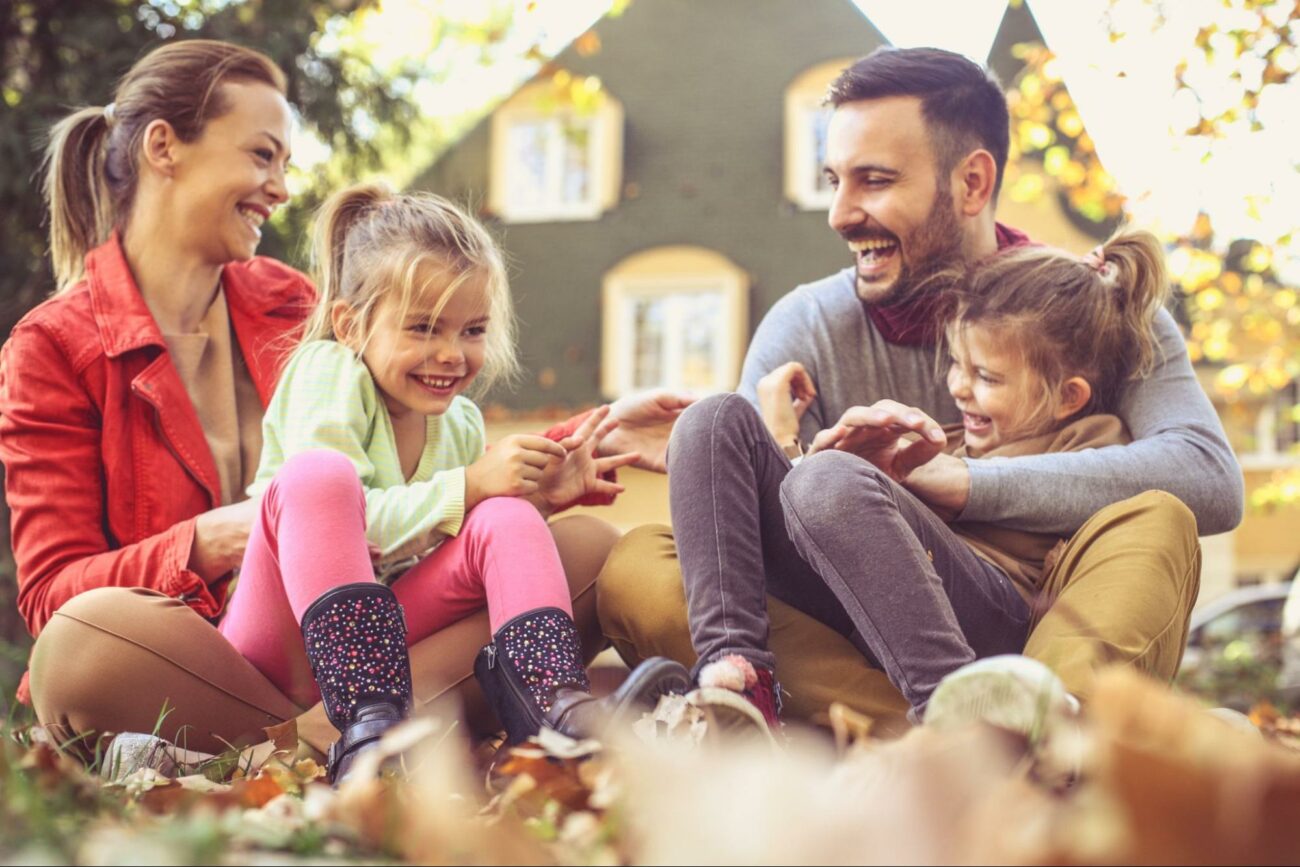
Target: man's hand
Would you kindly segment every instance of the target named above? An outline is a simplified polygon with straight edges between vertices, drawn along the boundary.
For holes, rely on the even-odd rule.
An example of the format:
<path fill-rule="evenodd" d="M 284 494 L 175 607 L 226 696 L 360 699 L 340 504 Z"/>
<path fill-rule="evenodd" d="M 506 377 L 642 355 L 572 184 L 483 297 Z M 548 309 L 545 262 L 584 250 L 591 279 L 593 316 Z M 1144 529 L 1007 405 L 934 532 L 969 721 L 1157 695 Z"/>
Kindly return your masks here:
<path fill-rule="evenodd" d="M 938 456 L 947 439 L 943 430 L 933 419 L 915 407 L 909 407 L 892 400 L 882 400 L 869 407 L 850 407 L 834 427 L 820 432 L 814 440 L 810 453 L 830 449 L 848 451 L 874 464 L 891 478 L 901 483 L 915 470 Z M 907 434 L 918 434 L 920 439 L 911 438 Z"/>
<path fill-rule="evenodd" d="M 596 454 L 602 458 L 631 453 L 638 455 L 632 466 L 666 474 L 666 451 L 672 428 L 677 418 L 685 408 L 695 401 L 695 397 L 687 393 L 658 389 L 630 395 L 611 404 L 608 418 L 618 424 L 598 444 Z"/>
<path fill-rule="evenodd" d="M 632 465 L 641 459 L 638 453 L 624 453 L 601 457 L 596 456 L 603 441 L 618 429 L 619 422 L 611 417 L 611 406 L 603 406 L 591 413 L 572 435 L 559 442 L 566 452 L 564 459 L 549 461 L 538 482 L 537 496 L 531 499 L 545 515 L 570 504 L 588 494 L 614 495 L 623 492 L 623 486 L 601 478 L 604 474 L 620 467 Z"/>
<path fill-rule="evenodd" d="M 902 482 L 903 486 L 925 503 L 944 521 L 954 521 L 964 510 L 968 502 L 971 484 L 970 473 L 965 461 L 952 455 L 940 453 L 931 460 L 913 470 Z"/>
<path fill-rule="evenodd" d="M 756 387 L 761 416 L 770 434 L 778 444 L 785 445 L 798 439 L 800 421 L 808 408 L 816 397 L 815 383 L 800 362 L 787 362 L 760 379 Z"/>
<path fill-rule="evenodd" d="M 210 584 L 230 572 L 241 564 L 253 523 L 259 513 L 261 497 L 216 508 L 197 516 L 192 545 L 187 567 Z"/>

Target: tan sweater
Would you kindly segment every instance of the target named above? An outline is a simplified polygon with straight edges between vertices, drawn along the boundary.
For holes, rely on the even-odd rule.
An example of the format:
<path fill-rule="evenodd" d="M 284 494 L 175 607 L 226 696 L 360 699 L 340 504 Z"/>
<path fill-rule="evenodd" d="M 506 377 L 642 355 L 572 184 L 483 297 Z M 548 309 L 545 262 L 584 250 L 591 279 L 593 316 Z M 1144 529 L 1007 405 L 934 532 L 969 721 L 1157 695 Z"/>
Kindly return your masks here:
<path fill-rule="evenodd" d="M 1022 595 L 1030 601 L 1041 587 L 1042 579 L 1059 558 L 1065 539 L 1056 535 L 1030 532 L 990 523 L 959 522 L 949 525 L 980 557 L 1005 571 Z M 1128 443 L 1131 439 L 1122 421 L 1114 415 L 1099 414 L 1084 417 L 1055 432 L 1006 444 L 980 456 L 979 461 L 1030 455 L 1078 451 Z M 967 457 L 960 426 L 949 426 L 944 429 L 949 435 L 948 452 L 958 457 Z"/>
<path fill-rule="evenodd" d="M 262 406 L 252 379 L 234 336 L 223 289 L 217 292 L 197 332 L 186 334 L 164 334 L 176 370 L 195 408 L 217 468 L 223 505 L 245 499 L 245 489 L 254 478 L 262 445 Z"/>

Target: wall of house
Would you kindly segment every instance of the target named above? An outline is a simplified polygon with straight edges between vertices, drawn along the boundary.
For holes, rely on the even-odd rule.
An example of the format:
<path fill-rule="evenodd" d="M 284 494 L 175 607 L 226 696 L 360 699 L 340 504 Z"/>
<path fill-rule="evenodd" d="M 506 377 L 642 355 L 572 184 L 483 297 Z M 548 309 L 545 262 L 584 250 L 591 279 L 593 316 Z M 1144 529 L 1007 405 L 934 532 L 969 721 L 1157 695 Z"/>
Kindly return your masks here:
<path fill-rule="evenodd" d="M 867 54 L 885 40 L 848 0 L 805 0 L 793 16 L 788 4 L 762 0 L 645 0 L 631 4 L 622 17 L 605 19 L 595 26 L 603 48 L 588 58 L 568 49 L 556 62 L 576 74 L 596 75 L 625 108 L 624 186 L 620 204 L 597 221 L 496 225 L 514 266 L 513 284 L 522 326 L 520 348 L 529 375 L 518 392 L 491 397 L 516 409 L 589 404 L 599 400 L 600 288 L 603 274 L 629 254 L 660 245 L 689 244 L 719 251 L 751 275 L 750 328 L 754 328 L 770 305 L 798 284 L 818 279 L 849 264 L 848 251 L 825 223 L 825 212 L 801 211 L 783 198 L 783 91 L 802 70 L 827 59 Z M 490 122 L 483 122 L 418 181 L 415 186 L 479 204 L 486 201 Z"/>

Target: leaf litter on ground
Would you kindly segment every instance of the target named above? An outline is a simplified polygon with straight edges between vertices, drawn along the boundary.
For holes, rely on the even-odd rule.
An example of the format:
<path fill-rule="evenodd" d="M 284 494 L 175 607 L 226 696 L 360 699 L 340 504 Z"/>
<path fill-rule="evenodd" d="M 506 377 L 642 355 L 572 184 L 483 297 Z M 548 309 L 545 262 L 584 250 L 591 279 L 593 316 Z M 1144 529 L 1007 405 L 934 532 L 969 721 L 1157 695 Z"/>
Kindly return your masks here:
<path fill-rule="evenodd" d="M 0 752 L 0 817 L 6 830 L 0 861 L 222 863 L 390 861 L 451 864 L 810 863 L 1296 863 L 1300 856 L 1300 721 L 1261 705 L 1250 714 L 1257 731 L 1235 729 L 1188 700 L 1131 672 L 1117 670 L 1102 675 L 1083 725 L 1062 739 L 1069 773 L 1044 774 L 1023 740 L 986 728 L 941 733 L 919 727 L 896 741 L 874 739 L 871 719 L 841 706 L 829 711 L 831 734 L 792 729 L 778 749 L 761 739 L 710 735 L 708 713 L 681 697 L 670 697 L 608 743 L 572 740 L 552 731 L 512 749 L 491 741 L 470 745 L 449 706 L 433 707 L 387 736 L 354 778 L 336 790 L 325 784 L 319 763 L 298 756 L 297 732 L 290 726 L 270 733 L 276 742 L 273 756 L 255 768 L 228 756 L 175 779 L 146 768 L 107 783 L 46 739 L 11 732 Z"/>

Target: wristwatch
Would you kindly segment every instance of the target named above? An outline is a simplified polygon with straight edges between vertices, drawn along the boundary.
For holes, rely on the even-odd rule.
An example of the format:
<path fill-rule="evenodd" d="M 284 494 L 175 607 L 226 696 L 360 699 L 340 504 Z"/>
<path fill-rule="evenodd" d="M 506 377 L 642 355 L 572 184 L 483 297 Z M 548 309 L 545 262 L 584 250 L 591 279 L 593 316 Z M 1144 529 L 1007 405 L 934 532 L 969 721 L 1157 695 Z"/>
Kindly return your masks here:
<path fill-rule="evenodd" d="M 805 447 L 797 435 L 793 439 L 782 446 L 782 450 L 785 455 L 790 461 L 792 466 L 796 465 L 802 460 L 806 453 Z"/>

